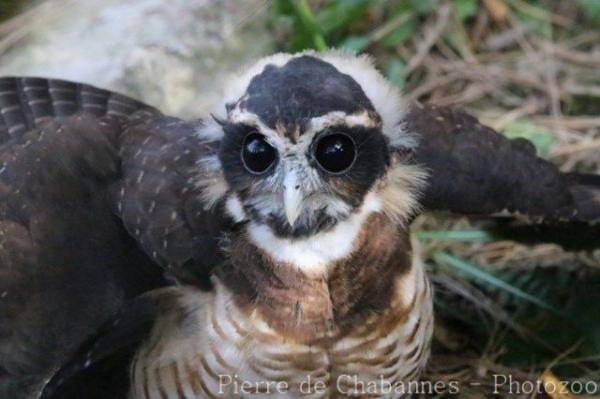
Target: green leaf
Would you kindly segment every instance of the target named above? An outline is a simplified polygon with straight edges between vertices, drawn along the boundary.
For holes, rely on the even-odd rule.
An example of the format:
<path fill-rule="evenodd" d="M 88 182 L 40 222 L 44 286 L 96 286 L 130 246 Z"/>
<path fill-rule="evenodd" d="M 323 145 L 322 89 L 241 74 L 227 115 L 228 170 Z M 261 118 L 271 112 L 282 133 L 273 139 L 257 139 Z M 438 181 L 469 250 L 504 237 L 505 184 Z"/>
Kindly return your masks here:
<path fill-rule="evenodd" d="M 425 14 L 431 12 L 436 5 L 438 5 L 439 1 L 440 0 L 410 0 L 410 4 L 411 4 L 413 9 L 420 14 Z"/>
<path fill-rule="evenodd" d="M 417 19 L 413 17 L 409 19 L 383 38 L 382 41 L 383 44 L 388 47 L 395 47 L 400 44 L 401 44 L 413 36 L 413 34 L 417 26 Z"/>
<path fill-rule="evenodd" d="M 529 140 L 535 147 L 539 155 L 543 156 L 547 156 L 551 147 L 555 140 L 553 133 L 549 130 L 541 126 L 537 125 L 532 121 L 528 119 L 519 119 L 508 124 L 505 128 L 503 134 L 507 137 L 512 139 L 517 138 L 523 138 Z"/>
<path fill-rule="evenodd" d="M 390 18 L 392 18 L 400 14 L 411 13 L 415 11 L 415 9 L 411 3 L 405 0 L 403 1 L 397 1 L 389 2 L 387 12 Z"/>
<path fill-rule="evenodd" d="M 370 40 L 368 36 L 349 36 L 341 43 L 341 47 L 345 48 L 357 53 L 363 50 L 370 44 Z"/>
<path fill-rule="evenodd" d="M 273 12 L 277 15 L 293 15 L 295 11 L 294 12 L 294 7 L 292 2 L 288 0 L 274 0 L 272 4 L 272 8 Z"/>
<path fill-rule="evenodd" d="M 433 258 L 437 263 L 447 265 L 457 270 L 466 276 L 487 284 L 493 287 L 507 292 L 523 300 L 536 305 L 555 314 L 559 314 L 559 311 L 539 298 L 524 291 L 491 274 L 478 265 L 473 264 L 442 251 L 438 251 L 433 254 Z"/>
<path fill-rule="evenodd" d="M 329 2 L 317 12 L 315 18 L 323 33 L 327 35 L 363 17 L 366 10 L 373 1 L 371 0 L 338 0 Z"/>
<path fill-rule="evenodd" d="M 293 29 L 290 41 L 288 45 L 288 51 L 292 52 L 301 51 L 305 49 L 310 48 L 314 49 L 313 35 L 305 29 L 304 25 L 299 21 L 295 20 L 293 24 Z"/>
<path fill-rule="evenodd" d="M 453 0 L 453 7 L 455 16 L 461 21 L 463 21 L 468 18 L 473 17 L 477 12 L 477 0 Z"/>
<path fill-rule="evenodd" d="M 578 5 L 583 11 L 586 17 L 597 22 L 600 22 L 600 0 L 577 0 Z"/>
<path fill-rule="evenodd" d="M 417 238 L 427 240 L 453 241 L 454 242 L 476 242 L 481 243 L 494 241 L 496 238 L 493 234 L 487 231 L 478 229 L 466 229 L 462 230 L 449 230 L 427 231 L 417 231 L 415 234 Z"/>
<path fill-rule="evenodd" d="M 405 77 L 404 72 L 406 65 L 399 57 L 393 56 L 390 61 L 387 72 L 387 77 L 390 82 L 399 87 L 404 87 L 405 83 Z"/>
<path fill-rule="evenodd" d="M 318 23 L 317 23 L 307 0 L 298 0 L 293 3 L 298 20 L 301 22 L 305 29 L 310 34 L 312 41 L 312 48 L 321 51 L 326 49 L 327 45 L 324 38 Z"/>
<path fill-rule="evenodd" d="M 546 38 L 552 38 L 552 32 L 551 13 L 537 1 L 513 0 L 507 0 L 512 5 L 515 15 L 525 24 L 527 28 L 539 35 Z"/>

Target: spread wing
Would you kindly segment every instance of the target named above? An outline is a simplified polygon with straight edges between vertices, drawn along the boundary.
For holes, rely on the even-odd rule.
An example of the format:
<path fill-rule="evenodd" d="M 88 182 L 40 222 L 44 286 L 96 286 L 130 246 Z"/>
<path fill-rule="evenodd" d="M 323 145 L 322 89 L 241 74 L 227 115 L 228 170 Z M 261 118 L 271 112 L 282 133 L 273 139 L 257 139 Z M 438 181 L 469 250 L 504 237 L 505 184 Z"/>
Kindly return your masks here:
<path fill-rule="evenodd" d="M 149 335 L 159 314 L 167 312 L 175 305 L 176 298 L 167 294 L 148 293 L 128 302 L 112 317 L 100 326 L 95 334 L 89 338 L 71 358 L 52 377 L 45 386 L 39 399 L 78 399 L 84 397 L 88 399 L 126 399 L 129 391 L 129 372 L 131 363 L 139 346 Z"/>
<path fill-rule="evenodd" d="M 12 138 L 17 138 L 47 121 L 83 112 L 98 117 L 127 117 L 137 111 L 143 109 L 156 111 L 150 106 L 122 95 L 83 84 L 53 79 L 18 77 L 2 77 L 0 81 L 0 143 L 4 143 Z"/>
<path fill-rule="evenodd" d="M 461 214 L 478 214 L 489 215 L 504 212 L 519 214 L 537 222 L 591 222 L 600 220 L 600 176 L 560 172 L 556 166 L 536 156 L 535 149 L 531 143 L 523 139 L 510 140 L 488 127 L 482 125 L 473 117 L 459 110 L 449 108 L 417 105 L 406 116 L 408 130 L 418 134 L 419 146 L 415 155 L 416 161 L 430 170 L 429 184 L 422 198 L 422 202 L 426 209 L 448 211 Z"/>
<path fill-rule="evenodd" d="M 144 251 L 158 263 L 172 271 L 176 278 L 201 285 L 206 285 L 209 271 L 220 259 L 215 237 L 222 231 L 225 221 L 215 216 L 221 212 L 206 212 L 200 204 L 198 190 L 194 183 L 195 164 L 202 151 L 215 151 L 199 141 L 195 133 L 202 121 L 187 123 L 179 119 L 163 116 L 155 109 L 141 102 L 119 94 L 84 84 L 53 79 L 8 77 L 0 79 L 0 143 L 9 143 L 48 121 L 61 119 L 71 115 L 84 114 L 90 118 L 105 119 L 119 122 L 117 128 L 109 133 L 109 139 L 117 150 L 121 167 L 119 176 L 111 186 L 112 194 L 111 203 L 115 205 L 115 213 L 121 218 L 126 229 L 139 243 Z"/>
<path fill-rule="evenodd" d="M 61 81 L 32 78 L 0 78 L 0 398 L 28 397 L 58 364 L 62 363 L 103 320 L 118 309 L 124 301 L 162 283 L 161 272 L 127 233 L 118 217 L 113 213 L 108 189 L 120 176 L 120 160 L 115 146 L 126 115 L 145 109 L 154 114 L 150 107 L 116 94 L 84 85 Z"/>
<path fill-rule="evenodd" d="M 86 114 L 49 122 L 24 134 L 0 147 L 0 314 L 0 397 L 7 398 L 27 397 L 28 390 L 33 389 L 78 346 L 82 339 L 92 332 L 104 318 L 116 311 L 126 299 L 157 285 L 161 274 L 127 234 L 118 218 L 113 214 L 107 195 L 108 185 L 119 176 L 119 159 L 108 137 L 118 134 L 119 124 Z"/>
<path fill-rule="evenodd" d="M 23 398 L 40 389 L 42 382 L 80 346 L 81 342 L 128 299 L 165 283 L 163 270 L 167 269 L 179 280 L 207 287 L 210 268 L 220 261 L 216 240 L 223 229 L 218 218 L 201 207 L 191 178 L 198 152 L 207 150 L 193 135 L 197 125 L 166 117 L 150 107 L 120 95 L 81 84 L 33 78 L 1 78 L 0 87 L 0 398 Z"/>

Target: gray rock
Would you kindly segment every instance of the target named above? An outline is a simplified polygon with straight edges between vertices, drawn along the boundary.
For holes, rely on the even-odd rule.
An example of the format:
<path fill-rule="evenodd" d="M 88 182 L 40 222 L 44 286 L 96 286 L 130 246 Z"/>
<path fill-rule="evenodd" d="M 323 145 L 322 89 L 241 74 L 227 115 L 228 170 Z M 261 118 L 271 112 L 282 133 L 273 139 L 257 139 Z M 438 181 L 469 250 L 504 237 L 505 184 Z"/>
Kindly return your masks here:
<path fill-rule="evenodd" d="M 16 36 L 24 36 L 0 55 L 0 76 L 12 74 L 54 77 L 85 82 L 131 95 L 158 107 L 165 112 L 184 117 L 197 117 L 212 109 L 220 95 L 220 91 L 228 75 L 253 59 L 273 51 L 273 42 L 266 28 L 267 1 L 261 0 L 91 0 L 82 1 L 60 0 L 47 0 L 29 12 L 27 23 L 15 28 Z"/>

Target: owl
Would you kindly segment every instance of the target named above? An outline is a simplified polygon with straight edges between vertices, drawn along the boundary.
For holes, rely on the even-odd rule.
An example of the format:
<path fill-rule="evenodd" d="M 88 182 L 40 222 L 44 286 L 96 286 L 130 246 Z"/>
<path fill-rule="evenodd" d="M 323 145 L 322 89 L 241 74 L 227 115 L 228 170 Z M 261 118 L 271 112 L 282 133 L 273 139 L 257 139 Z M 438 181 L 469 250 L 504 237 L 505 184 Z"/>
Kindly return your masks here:
<path fill-rule="evenodd" d="M 392 398 L 409 396 L 427 363 L 434 323 L 431 288 L 418 249 L 408 233 L 412 218 L 425 210 L 444 210 L 467 214 L 520 213 L 536 221 L 561 220 L 588 222 L 600 218 L 599 176 L 560 173 L 554 166 L 536 157 L 532 145 L 522 140 L 508 140 L 460 111 L 416 105 L 410 110 L 397 89 L 380 75 L 369 58 L 335 51 L 279 54 L 261 59 L 231 78 L 219 107 L 206 117 L 188 122 L 162 115 L 158 110 L 131 99 L 85 85 L 45 79 L 0 78 L 0 132 L 3 136 L 0 211 L 0 254 L 8 266 L 0 266 L 5 301 L 0 301 L 0 397 L 83 398 L 333 398 L 337 397 Z M 19 301 L 31 293 L 28 304 Z"/>
<path fill-rule="evenodd" d="M 405 158 L 417 141 L 400 124 L 400 101 L 394 89 L 366 63 L 338 54 L 279 56 L 265 59 L 237 79 L 225 100 L 225 111 L 198 128 L 197 136 L 220 150 L 198 160 L 200 177 L 196 181 L 207 209 L 222 201 L 224 214 L 237 227 L 229 234 L 224 248 L 228 255 L 226 264 L 212 271 L 210 294 L 191 288 L 168 290 L 181 316 L 179 326 L 160 320 L 133 360 L 130 396 L 136 398 L 165 397 L 265 397 L 272 381 L 285 384 L 284 392 L 272 392 L 281 397 L 300 397 L 306 392 L 313 397 L 362 396 L 361 386 L 369 386 L 371 395 L 382 396 L 385 384 L 392 386 L 416 380 L 427 358 L 433 325 L 431 289 L 419 259 L 411 249 L 406 222 L 415 210 L 426 172 Z M 251 386 L 249 393 L 238 390 L 235 383 Z"/>

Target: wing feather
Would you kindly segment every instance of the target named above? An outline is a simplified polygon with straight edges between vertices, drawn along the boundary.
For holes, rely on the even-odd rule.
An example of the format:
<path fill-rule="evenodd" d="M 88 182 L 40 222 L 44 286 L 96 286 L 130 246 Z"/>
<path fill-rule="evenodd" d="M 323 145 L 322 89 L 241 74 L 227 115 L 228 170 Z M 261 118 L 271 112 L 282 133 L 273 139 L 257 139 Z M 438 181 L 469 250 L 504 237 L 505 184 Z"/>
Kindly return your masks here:
<path fill-rule="evenodd" d="M 208 278 L 212 269 L 224 259 L 217 242 L 228 226 L 219 208 L 205 209 L 197 182 L 199 170 L 197 164 L 203 152 L 212 150 L 201 141 L 196 132 L 202 122 L 188 123 L 175 118 L 159 117 L 135 124 L 124 132 L 119 143 L 123 177 L 113 190 L 118 212 L 130 234 L 137 240 L 148 255 L 182 281 L 206 287 L 210 284 Z"/>
<path fill-rule="evenodd" d="M 426 167 L 430 174 L 429 184 L 421 201 L 426 209 L 448 211 L 455 213 L 488 215 L 506 212 L 520 215 L 536 222 L 592 222 L 600 220 L 600 176 L 563 173 L 553 164 L 537 156 L 533 145 L 525 139 L 509 139 L 490 128 L 481 124 L 473 117 L 462 111 L 450 108 L 430 106 L 415 106 L 406 117 L 407 128 L 419 137 L 419 146 L 415 154 L 416 161 Z"/>
<path fill-rule="evenodd" d="M 5 142 L 11 138 L 18 137 L 42 123 L 51 119 L 62 118 L 78 113 L 85 112 L 98 117 L 110 116 L 115 117 L 126 117 L 142 109 L 155 111 L 152 107 L 120 94 L 97 88 L 90 85 L 55 79 L 50 79 L 31 77 L 2 77 L 0 81 L 0 144 Z"/>
<path fill-rule="evenodd" d="M 201 141 L 196 133 L 203 121 L 187 122 L 165 116 L 140 102 L 103 90 L 75 83 L 35 78 L 1 78 L 0 87 L 0 397 L 23 398 L 30 389 L 37 389 L 53 368 L 68 361 L 76 347 L 127 299 L 161 284 L 157 264 L 183 282 L 209 288 L 210 271 L 224 260 L 218 241 L 232 227 L 223 216 L 222 203 L 206 210 L 201 200 L 197 161 L 218 148 Z M 599 176 L 561 173 L 555 166 L 536 156 L 533 146 L 525 140 L 509 140 L 461 111 L 435 107 L 416 107 L 406 116 L 407 127 L 421 138 L 414 158 L 430 170 L 430 184 L 421 200 L 427 209 L 469 214 L 521 213 L 537 221 L 591 221 L 600 219 Z"/>
<path fill-rule="evenodd" d="M 161 290 L 143 295 L 128 302 L 114 315 L 101 325 L 98 329 L 61 368 L 57 371 L 43 388 L 40 399 L 78 399 L 84 397 L 88 399 L 126 399 L 129 392 L 129 375 L 130 365 L 140 344 L 149 336 L 156 321 L 160 314 L 168 313 L 177 307 L 177 296 L 172 294 L 172 290 Z"/>
<path fill-rule="evenodd" d="M 159 285 L 161 277 L 158 269 L 137 247 L 136 243 L 126 233 L 119 219 L 113 214 L 108 195 L 108 185 L 119 177 L 119 159 L 109 137 L 116 137 L 120 128 L 119 123 L 87 114 L 82 114 L 50 121 L 15 138 L 0 148 L 0 317 L 0 397 L 13 398 L 27 397 L 45 378 L 75 350 L 84 338 L 95 330 L 104 319 L 118 309 L 125 300 Z"/>

